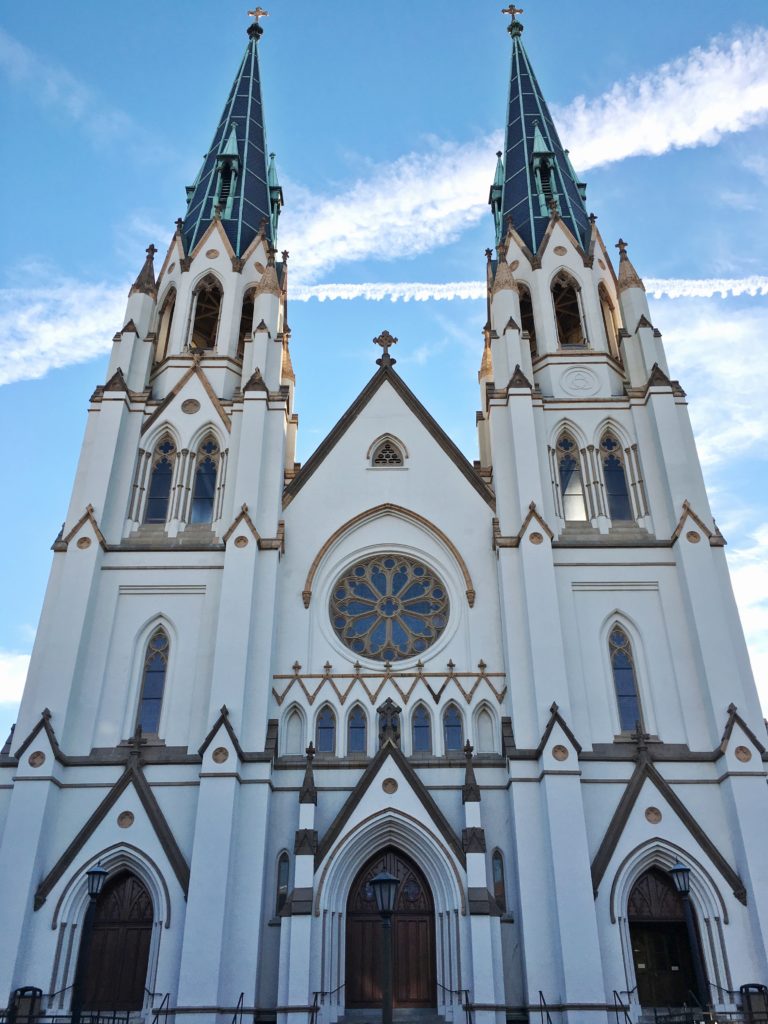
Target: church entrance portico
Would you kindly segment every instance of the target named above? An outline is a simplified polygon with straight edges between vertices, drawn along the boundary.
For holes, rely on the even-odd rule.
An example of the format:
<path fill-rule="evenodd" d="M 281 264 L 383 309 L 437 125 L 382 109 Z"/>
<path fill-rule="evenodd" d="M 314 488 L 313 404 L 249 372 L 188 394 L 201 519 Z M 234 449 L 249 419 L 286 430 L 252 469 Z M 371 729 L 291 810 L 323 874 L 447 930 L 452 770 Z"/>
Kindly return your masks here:
<path fill-rule="evenodd" d="M 392 942 L 393 986 L 393 1005 L 397 1008 L 423 1008 L 436 1006 L 435 949 L 435 927 L 434 906 L 429 886 L 422 873 L 411 860 L 394 848 L 389 848 L 376 855 L 366 864 L 353 883 L 347 905 L 346 940 L 346 1008 L 382 1007 L 381 979 L 382 942 L 388 935 Z M 384 931 L 376 908 L 371 879 L 383 870 L 400 879 L 391 930 Z"/>

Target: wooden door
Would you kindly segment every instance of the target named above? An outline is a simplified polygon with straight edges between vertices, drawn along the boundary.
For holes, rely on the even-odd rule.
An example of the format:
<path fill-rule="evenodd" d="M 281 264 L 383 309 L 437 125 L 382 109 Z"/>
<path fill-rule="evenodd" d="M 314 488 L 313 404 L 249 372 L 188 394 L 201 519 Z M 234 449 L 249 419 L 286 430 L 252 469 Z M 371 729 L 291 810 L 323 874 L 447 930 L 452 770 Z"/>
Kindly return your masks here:
<path fill-rule="evenodd" d="M 123 872 L 114 878 L 108 880 L 97 902 L 88 962 L 84 967 L 84 1008 L 95 1011 L 140 1010 L 144 1007 L 146 981 L 153 916 L 152 902 L 147 889 L 137 877 L 127 872 Z"/>
<path fill-rule="evenodd" d="M 346 951 L 346 1007 L 380 1007 L 382 1002 L 381 981 L 383 936 L 388 933 L 392 942 L 393 984 L 393 1002 L 396 1007 L 432 1007 L 436 1005 L 434 907 L 431 892 L 424 876 L 412 861 L 393 848 L 376 855 L 359 873 L 350 891 L 347 908 Z M 401 879 L 391 930 L 386 934 L 377 911 L 370 879 L 381 871 L 386 871 Z"/>
<path fill-rule="evenodd" d="M 629 899 L 628 912 L 631 942 L 640 1004 L 645 1007 L 672 1007 L 693 1003 L 696 989 L 692 955 L 682 905 L 671 878 L 661 870 L 653 869 L 644 874 L 635 885 Z"/>

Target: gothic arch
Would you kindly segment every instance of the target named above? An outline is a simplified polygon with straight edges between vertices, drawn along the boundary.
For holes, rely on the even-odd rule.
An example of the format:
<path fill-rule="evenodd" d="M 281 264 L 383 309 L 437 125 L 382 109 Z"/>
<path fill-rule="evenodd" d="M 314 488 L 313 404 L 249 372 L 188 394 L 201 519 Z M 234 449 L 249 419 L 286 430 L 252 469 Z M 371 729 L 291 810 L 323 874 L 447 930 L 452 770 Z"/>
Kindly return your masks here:
<path fill-rule="evenodd" d="M 462 710 L 456 700 L 450 699 L 440 711 L 440 745 L 444 755 L 461 752 L 467 739 L 467 723 Z M 449 748 L 447 747 L 446 728 L 455 729 L 455 719 L 453 715 L 457 716 L 461 731 L 461 740 Z"/>
<path fill-rule="evenodd" d="M 144 621 L 144 622 L 134 635 L 130 678 L 127 695 L 122 736 L 128 737 L 134 734 L 137 710 L 142 684 L 143 668 L 147 645 L 151 637 L 158 628 L 162 628 L 168 635 L 170 653 L 164 691 L 165 696 L 169 693 L 173 684 L 173 677 L 176 651 L 178 650 L 178 631 L 173 621 L 164 613 L 156 613 Z M 165 718 L 164 707 L 161 713 L 161 722 Z"/>
<path fill-rule="evenodd" d="M 225 451 L 226 443 L 226 439 L 221 433 L 220 429 L 211 421 L 207 421 L 204 425 L 197 428 L 191 436 L 186 447 L 191 451 L 197 452 L 199 446 L 208 435 L 212 435 L 218 445 L 221 452 Z"/>
<path fill-rule="evenodd" d="M 500 753 L 501 748 L 497 716 L 492 707 L 487 701 L 483 700 L 475 709 L 472 716 L 472 729 L 473 741 L 476 754 Z M 490 744 L 489 749 L 484 749 L 486 742 L 486 737 L 481 734 L 486 728 L 490 728 Z M 483 715 L 489 716 L 490 721 L 489 726 L 485 726 L 481 719 Z"/>
<path fill-rule="evenodd" d="M 361 701 L 356 700 L 348 710 L 344 720 L 344 735 L 343 748 L 344 754 L 348 755 L 351 753 L 349 749 L 349 733 L 350 725 L 354 712 L 358 711 L 362 713 L 365 723 L 365 748 L 363 751 L 351 752 L 360 756 L 367 756 L 370 747 L 372 726 L 371 717 Z M 374 736 L 377 730 L 374 729 Z"/>
<path fill-rule="evenodd" d="M 340 721 L 343 721 L 338 708 L 334 706 L 335 705 L 326 699 L 316 711 L 312 724 L 312 740 L 319 755 L 326 754 L 330 756 L 338 756 L 341 744 L 339 732 L 340 726 Z M 333 750 L 322 750 L 319 740 L 318 728 L 323 726 L 322 716 L 330 712 L 332 716 L 333 734 Z"/>
<path fill-rule="evenodd" d="M 398 449 L 402 455 L 403 463 L 410 457 L 406 445 L 396 435 L 386 432 L 373 441 L 369 447 L 366 454 L 366 460 L 371 463 L 375 453 L 382 445 L 388 442 Z"/>
<path fill-rule="evenodd" d="M 588 438 L 581 427 L 567 417 L 562 417 L 549 432 L 549 445 L 552 449 L 556 449 L 560 437 L 565 433 L 569 434 L 576 443 L 580 451 L 587 448 L 589 444 Z"/>
<path fill-rule="evenodd" d="M 624 427 L 611 417 L 605 417 L 598 425 L 593 434 L 593 444 L 598 451 L 605 434 L 612 434 L 620 444 L 622 449 L 622 455 L 624 455 L 625 451 L 632 446 L 632 441 Z"/>
<path fill-rule="evenodd" d="M 636 667 L 635 680 L 645 731 L 654 735 L 657 731 L 656 719 L 650 687 L 646 684 L 650 677 L 647 657 L 641 631 L 634 619 L 622 610 L 615 609 L 603 619 L 599 629 L 601 663 L 604 667 L 606 691 L 612 712 L 611 716 L 615 725 L 618 721 L 618 714 L 610 656 L 609 638 L 614 626 L 618 625 L 629 638 Z"/>
<path fill-rule="evenodd" d="M 285 711 L 282 718 L 280 730 L 280 746 L 282 755 L 292 756 L 303 755 L 308 742 L 307 737 L 307 717 L 302 705 L 293 702 Z M 290 733 L 290 727 L 292 719 L 297 719 L 299 724 L 298 750 L 288 749 L 289 744 L 293 745 Z"/>
<path fill-rule="evenodd" d="M 426 701 L 419 699 L 410 710 L 408 714 L 407 725 L 408 747 L 413 755 L 413 730 L 416 712 L 420 710 L 424 711 L 427 717 L 429 723 L 430 737 L 430 747 L 429 754 L 434 753 L 435 741 L 435 717 Z"/>
<path fill-rule="evenodd" d="M 302 593 L 305 608 L 309 607 L 312 595 L 312 588 L 318 569 L 328 553 L 339 540 L 357 527 L 375 518 L 388 514 L 399 517 L 411 522 L 430 533 L 443 546 L 447 548 L 461 572 L 466 586 L 466 595 L 469 606 L 473 608 L 476 594 L 468 566 L 456 546 L 445 533 L 424 517 L 404 507 L 386 503 L 367 510 L 351 518 L 330 535 L 317 553 L 310 567 Z"/>

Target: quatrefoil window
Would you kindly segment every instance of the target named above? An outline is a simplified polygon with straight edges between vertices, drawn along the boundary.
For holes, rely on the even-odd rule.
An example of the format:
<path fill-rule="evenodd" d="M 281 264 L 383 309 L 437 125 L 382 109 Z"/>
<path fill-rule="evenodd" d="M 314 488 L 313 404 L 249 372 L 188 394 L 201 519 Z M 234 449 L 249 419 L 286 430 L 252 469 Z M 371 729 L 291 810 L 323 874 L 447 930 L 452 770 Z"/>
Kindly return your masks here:
<path fill-rule="evenodd" d="M 380 661 L 398 661 L 420 654 L 433 644 L 443 632 L 448 622 L 449 600 L 445 586 L 436 574 L 421 562 L 405 556 L 386 554 L 355 562 L 339 579 L 332 590 L 330 605 L 331 622 L 339 639 L 356 654 Z"/>

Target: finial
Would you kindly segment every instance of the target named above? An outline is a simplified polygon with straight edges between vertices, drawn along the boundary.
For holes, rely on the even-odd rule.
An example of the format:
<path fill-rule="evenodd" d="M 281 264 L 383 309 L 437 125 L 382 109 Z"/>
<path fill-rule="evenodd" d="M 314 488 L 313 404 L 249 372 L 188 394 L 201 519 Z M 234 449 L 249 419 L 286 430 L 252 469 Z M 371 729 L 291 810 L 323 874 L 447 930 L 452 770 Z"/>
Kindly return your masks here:
<path fill-rule="evenodd" d="M 618 278 L 618 291 L 621 293 L 630 288 L 638 288 L 645 291 L 645 287 L 643 282 L 632 263 L 627 253 L 628 244 L 621 238 L 616 246 L 620 253 L 620 262 Z"/>
<path fill-rule="evenodd" d="M 516 7 L 513 3 L 502 10 L 501 14 L 509 14 L 512 20 L 508 28 L 508 30 L 514 39 L 518 37 L 523 33 L 523 24 L 517 20 L 517 14 L 524 14 L 524 10 Z"/>
<path fill-rule="evenodd" d="M 627 254 L 628 244 L 621 237 L 615 247 L 620 251 L 620 258 L 623 260 L 628 258 Z"/>
<path fill-rule="evenodd" d="M 259 23 L 261 18 L 269 16 L 269 12 L 259 6 L 254 9 L 247 12 L 249 17 L 254 19 L 253 25 L 252 23 L 247 30 L 250 37 L 254 37 L 258 40 L 263 33 L 263 29 Z"/>
<path fill-rule="evenodd" d="M 283 250 L 281 254 L 283 262 L 287 264 L 289 257 L 289 251 L 287 250 Z"/>
<path fill-rule="evenodd" d="M 131 287 L 129 294 L 140 293 L 149 295 L 155 299 L 157 296 L 157 289 L 154 272 L 154 256 L 158 250 L 152 243 L 146 250 L 146 258 L 142 268 L 136 280 Z"/>
<path fill-rule="evenodd" d="M 382 357 L 376 360 L 377 365 L 384 367 L 394 365 L 396 360 L 390 357 L 389 352 L 390 347 L 398 342 L 398 339 L 393 337 L 386 329 L 382 334 L 373 340 L 374 344 L 378 345 L 383 349 L 383 353 Z"/>

